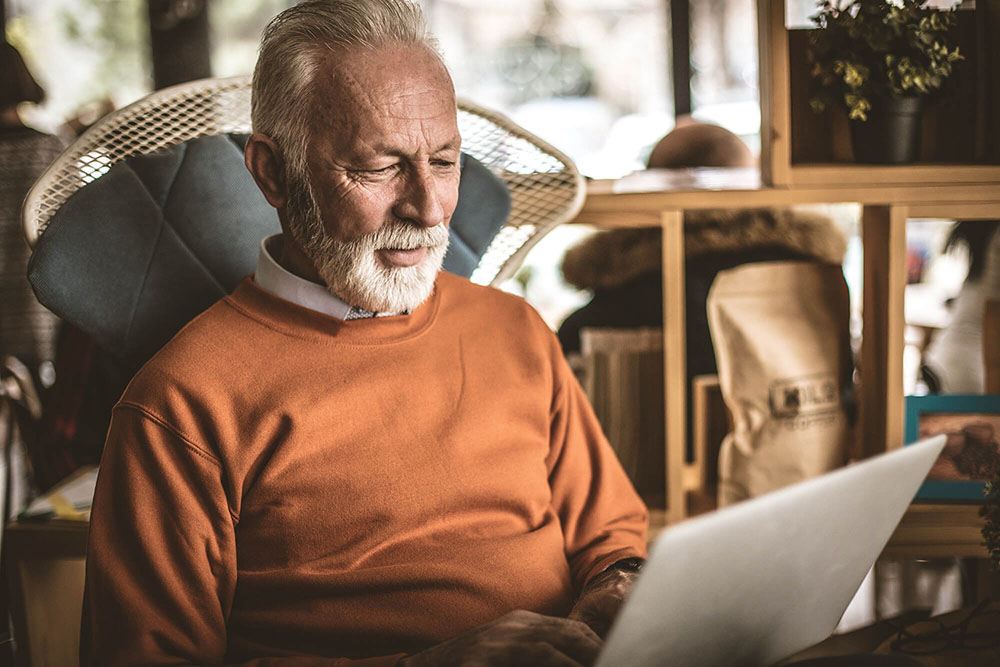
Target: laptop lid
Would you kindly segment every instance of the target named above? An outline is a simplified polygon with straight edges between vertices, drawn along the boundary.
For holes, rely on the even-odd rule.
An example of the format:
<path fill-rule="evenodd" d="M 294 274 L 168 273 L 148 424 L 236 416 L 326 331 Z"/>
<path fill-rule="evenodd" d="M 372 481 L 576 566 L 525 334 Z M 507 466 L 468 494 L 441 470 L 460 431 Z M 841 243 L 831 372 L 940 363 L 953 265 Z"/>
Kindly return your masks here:
<path fill-rule="evenodd" d="M 873 563 L 878 557 L 945 443 L 945 436 L 938 436 L 858 463 L 671 527 L 658 537 L 648 561 L 611 630 L 596 666 L 616 667 L 769 665 L 826 638 L 833 630 Z"/>

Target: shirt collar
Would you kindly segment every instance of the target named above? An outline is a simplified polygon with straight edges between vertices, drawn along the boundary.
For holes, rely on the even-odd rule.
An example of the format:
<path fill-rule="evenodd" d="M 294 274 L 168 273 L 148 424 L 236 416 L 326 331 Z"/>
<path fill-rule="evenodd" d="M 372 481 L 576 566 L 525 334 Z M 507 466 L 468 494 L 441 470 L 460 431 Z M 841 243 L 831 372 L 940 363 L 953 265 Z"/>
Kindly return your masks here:
<path fill-rule="evenodd" d="M 275 258 L 280 254 L 283 240 L 281 234 L 275 234 L 262 240 L 256 271 L 253 280 L 258 286 L 274 295 L 303 307 L 343 320 L 345 320 L 352 307 L 333 294 L 324 286 L 296 276 L 281 266 Z"/>

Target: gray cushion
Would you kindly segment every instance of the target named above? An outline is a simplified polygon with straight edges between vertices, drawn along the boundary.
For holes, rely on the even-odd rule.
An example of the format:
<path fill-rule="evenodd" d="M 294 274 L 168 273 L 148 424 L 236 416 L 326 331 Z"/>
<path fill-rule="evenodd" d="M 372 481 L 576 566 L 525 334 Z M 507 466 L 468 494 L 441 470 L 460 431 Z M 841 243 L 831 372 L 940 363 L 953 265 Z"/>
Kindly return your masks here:
<path fill-rule="evenodd" d="M 143 363 L 187 322 L 229 291 L 255 268 L 261 239 L 280 230 L 276 212 L 268 205 L 242 162 L 245 136 L 216 135 L 197 138 L 162 152 L 129 158 L 71 196 L 51 220 L 33 252 L 27 274 L 40 301 L 58 315 L 91 334 L 99 344 L 134 369 Z M 509 214 L 510 196 L 502 182 L 473 158 L 464 155 L 459 202 L 452 224 L 452 242 L 445 260 L 445 269 L 468 276 Z"/>
<path fill-rule="evenodd" d="M 450 226 L 450 244 L 443 263 L 443 269 L 468 278 L 475 269 L 490 243 L 507 220 L 511 207 L 510 195 L 504 183 L 477 160 L 463 153 L 459 198 Z"/>

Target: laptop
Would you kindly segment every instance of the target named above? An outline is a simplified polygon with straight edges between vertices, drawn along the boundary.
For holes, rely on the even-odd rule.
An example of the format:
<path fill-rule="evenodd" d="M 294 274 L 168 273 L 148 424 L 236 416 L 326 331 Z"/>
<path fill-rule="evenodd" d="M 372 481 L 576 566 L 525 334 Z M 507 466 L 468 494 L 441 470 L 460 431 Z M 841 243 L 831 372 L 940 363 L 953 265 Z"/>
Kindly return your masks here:
<path fill-rule="evenodd" d="M 770 665 L 829 637 L 867 573 L 883 549 L 945 443 L 945 436 L 937 436 L 671 527 L 659 536 L 638 580 L 611 629 L 596 667 L 618 667 Z"/>

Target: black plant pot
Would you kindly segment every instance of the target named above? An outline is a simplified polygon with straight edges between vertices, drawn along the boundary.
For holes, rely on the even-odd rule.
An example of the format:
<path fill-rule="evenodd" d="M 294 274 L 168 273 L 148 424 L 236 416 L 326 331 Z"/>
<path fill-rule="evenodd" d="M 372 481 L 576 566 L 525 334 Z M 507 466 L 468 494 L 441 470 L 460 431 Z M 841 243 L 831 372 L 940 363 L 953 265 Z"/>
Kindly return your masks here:
<path fill-rule="evenodd" d="M 915 96 L 900 97 L 874 98 L 867 121 L 851 120 L 850 125 L 855 162 L 875 164 L 905 164 L 915 162 L 919 157 L 923 98 Z"/>

